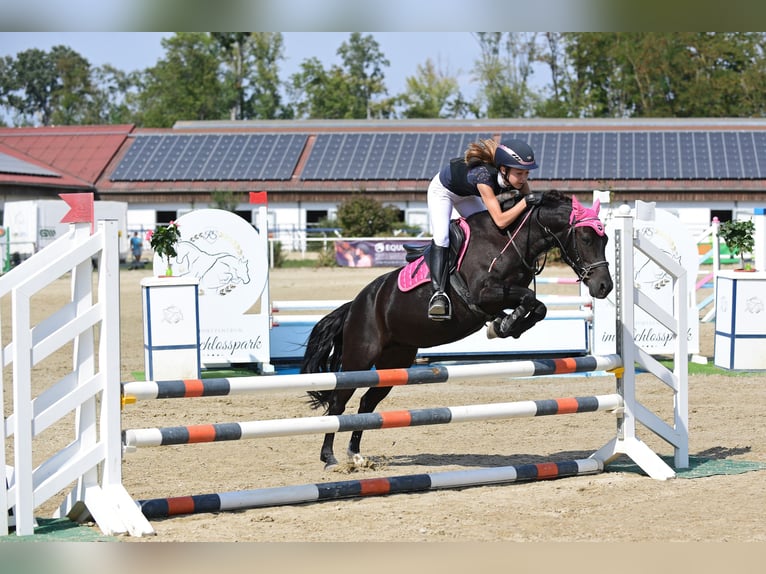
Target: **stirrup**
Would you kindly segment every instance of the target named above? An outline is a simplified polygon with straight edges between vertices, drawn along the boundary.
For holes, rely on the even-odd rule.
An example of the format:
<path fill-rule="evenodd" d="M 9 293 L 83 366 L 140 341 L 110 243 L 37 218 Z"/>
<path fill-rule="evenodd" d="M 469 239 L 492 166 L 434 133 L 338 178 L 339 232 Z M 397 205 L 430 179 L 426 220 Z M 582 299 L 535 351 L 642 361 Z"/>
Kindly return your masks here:
<path fill-rule="evenodd" d="M 429 319 L 439 321 L 451 319 L 451 303 L 447 294 L 441 290 L 433 294 L 429 302 L 429 306 L 428 315 Z"/>

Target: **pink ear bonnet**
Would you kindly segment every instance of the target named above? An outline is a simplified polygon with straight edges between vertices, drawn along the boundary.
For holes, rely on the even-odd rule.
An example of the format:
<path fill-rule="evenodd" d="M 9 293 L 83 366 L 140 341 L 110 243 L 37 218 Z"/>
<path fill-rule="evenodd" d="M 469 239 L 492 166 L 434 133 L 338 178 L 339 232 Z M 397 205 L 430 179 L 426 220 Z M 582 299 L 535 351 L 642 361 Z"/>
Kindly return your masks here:
<path fill-rule="evenodd" d="M 600 208 L 600 201 L 596 199 L 592 208 L 586 208 L 574 197 L 572 197 L 572 211 L 570 217 L 570 224 L 574 227 L 588 226 L 594 229 L 599 236 L 603 236 L 605 232 L 604 226 L 598 216 Z"/>

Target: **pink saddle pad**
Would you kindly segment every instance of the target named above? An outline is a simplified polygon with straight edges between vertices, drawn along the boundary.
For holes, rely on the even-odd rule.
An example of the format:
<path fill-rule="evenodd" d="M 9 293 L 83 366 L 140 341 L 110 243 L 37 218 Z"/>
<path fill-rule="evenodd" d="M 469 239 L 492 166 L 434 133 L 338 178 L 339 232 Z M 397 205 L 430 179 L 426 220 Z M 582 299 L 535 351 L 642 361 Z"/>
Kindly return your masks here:
<path fill-rule="evenodd" d="M 400 272 L 398 276 L 398 286 L 401 291 L 406 292 L 411 290 L 425 283 L 430 281 L 430 269 L 422 256 L 406 265 Z M 470 228 L 463 218 L 457 220 L 464 233 L 465 238 L 461 246 L 456 269 L 460 268 L 470 237 Z"/>

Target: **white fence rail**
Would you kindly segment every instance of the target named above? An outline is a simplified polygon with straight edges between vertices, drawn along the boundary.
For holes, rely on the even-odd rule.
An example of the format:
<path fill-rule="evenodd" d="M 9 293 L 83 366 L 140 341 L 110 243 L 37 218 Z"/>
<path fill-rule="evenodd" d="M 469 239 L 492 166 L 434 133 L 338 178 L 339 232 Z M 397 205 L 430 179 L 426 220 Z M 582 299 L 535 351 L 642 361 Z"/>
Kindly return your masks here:
<path fill-rule="evenodd" d="M 12 410 L 3 409 L 3 448 L 0 452 L 0 466 L 7 473 L 4 488 L 0 488 L 0 535 L 6 535 L 14 525 L 17 535 L 33 535 L 35 525 L 34 510 L 57 493 L 72 486 L 58 513 L 77 520 L 90 514 L 106 534 L 142 534 L 154 531 L 123 487 L 121 481 L 119 274 L 117 222 L 101 220 L 95 233 L 91 233 L 91 223 L 72 224 L 69 232 L 0 278 L 0 298 L 10 297 L 12 321 L 10 342 L 2 341 L 0 352 L 3 367 L 12 371 Z M 47 287 L 67 274 L 71 275 L 71 299 L 50 315 L 34 323 L 33 300 Z M 36 466 L 33 461 L 49 455 L 35 439 L 55 424 L 72 417 L 74 412 L 73 441 Z M 49 384 L 38 374 L 33 377 L 33 368 L 55 352 L 72 345 L 72 370 L 60 379 Z M 5 381 L 0 379 L 0 403 L 5 404 Z M 93 257 L 98 261 L 96 289 L 94 293 Z M 12 465 L 5 459 L 12 448 Z"/>

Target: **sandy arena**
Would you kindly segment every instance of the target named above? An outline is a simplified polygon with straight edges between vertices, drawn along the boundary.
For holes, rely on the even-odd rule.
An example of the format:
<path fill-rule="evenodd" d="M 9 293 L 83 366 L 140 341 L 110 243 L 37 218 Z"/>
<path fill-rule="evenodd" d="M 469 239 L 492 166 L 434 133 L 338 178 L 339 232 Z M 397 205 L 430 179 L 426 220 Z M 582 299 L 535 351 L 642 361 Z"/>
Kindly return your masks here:
<path fill-rule="evenodd" d="M 176 517 L 151 521 L 157 536 L 122 539 L 138 543 L 182 541 L 333 542 L 502 542 L 583 542 L 766 541 L 766 507 L 763 503 L 763 471 L 660 482 L 632 472 L 609 472 L 597 475 L 538 482 L 426 492 Z M 124 458 L 123 477 L 126 488 L 135 500 L 301 484 L 585 458 L 614 436 L 614 416 L 604 413 L 581 414 L 365 432 L 361 450 L 375 462 L 375 467 L 349 473 L 324 471 L 319 458 L 321 435 L 139 449 Z M 746 376 L 692 375 L 689 382 L 690 454 L 695 457 L 766 463 L 766 428 L 758 414 L 766 399 L 763 377 L 757 373 Z M 449 406 L 613 393 L 613 377 L 572 377 L 463 382 L 396 388 L 377 410 Z M 139 402 L 124 409 L 123 429 L 311 416 L 320 414 L 310 409 L 302 392 L 270 395 Z M 340 299 L 353 297 L 364 284 L 387 269 L 304 268 L 272 270 L 270 277 L 273 299 Z M 148 270 L 121 271 L 121 373 L 125 382 L 144 370 L 140 279 L 153 274 Z M 639 376 L 639 400 L 665 416 L 671 409 L 671 394 L 651 377 Z M 69 281 L 64 277 L 53 286 L 57 294 L 39 299 L 39 312 L 69 296 Z M 701 325 L 701 355 L 713 357 L 713 323 Z M 640 427 L 640 437 L 661 455 L 673 454 L 668 445 Z M 71 365 L 71 350 L 46 360 L 46 369 L 67 368 Z M 541 293 L 572 293 L 571 286 L 543 285 Z M 551 265 L 544 275 L 563 276 L 572 271 Z M 336 437 L 336 453 L 344 453 L 348 434 Z M 51 500 L 40 509 L 40 516 L 48 516 L 55 506 Z M 358 391 L 346 412 L 356 412 Z"/>

